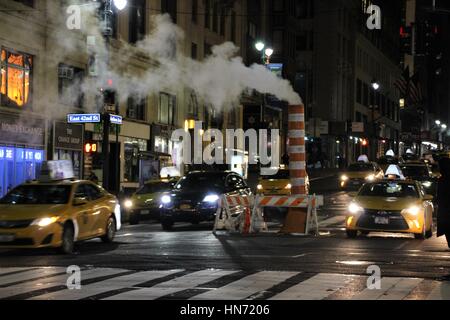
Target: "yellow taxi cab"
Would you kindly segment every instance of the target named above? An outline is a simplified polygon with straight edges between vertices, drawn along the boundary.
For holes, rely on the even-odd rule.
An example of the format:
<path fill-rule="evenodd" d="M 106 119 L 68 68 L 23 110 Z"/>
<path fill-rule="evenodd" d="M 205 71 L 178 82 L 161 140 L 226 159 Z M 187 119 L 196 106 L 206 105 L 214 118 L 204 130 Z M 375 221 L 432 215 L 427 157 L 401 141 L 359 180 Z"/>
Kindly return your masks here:
<path fill-rule="evenodd" d="M 126 200 L 124 203 L 125 210 L 127 211 L 129 218 L 129 223 L 132 225 L 139 224 L 140 221 L 146 218 L 150 218 L 159 219 L 159 209 L 161 202 L 161 197 L 167 192 L 171 190 L 179 179 L 177 178 L 167 178 L 165 179 L 156 179 L 148 181 L 132 195 L 130 199 Z"/>
<path fill-rule="evenodd" d="M 349 165 L 345 172 L 341 175 L 339 184 L 342 189 L 353 188 L 360 188 L 365 182 L 369 182 L 377 180 L 382 179 L 384 175 L 383 171 L 377 163 L 371 162 L 365 162 L 361 161 Z"/>
<path fill-rule="evenodd" d="M 426 194 L 422 186 L 419 182 L 405 179 L 397 165 L 394 172 L 392 166 L 388 168 L 386 178 L 380 181 L 375 181 L 364 184 L 348 207 L 348 214 L 346 220 L 346 233 L 349 238 L 355 238 L 360 231 L 363 234 L 374 232 L 413 233 L 416 239 L 424 239 L 432 236 L 433 224 L 433 215 L 434 209 L 432 201 L 433 197 Z"/>
<path fill-rule="evenodd" d="M 37 248 L 48 247 L 59 248 L 62 253 L 72 253 L 75 242 L 99 237 L 104 242 L 112 242 L 116 232 L 121 226 L 120 206 L 116 197 L 90 181 L 76 180 L 66 180 L 55 181 L 33 181 L 19 185 L 13 189 L 0 200 L 0 248 Z"/>
<path fill-rule="evenodd" d="M 276 174 L 272 175 L 261 175 L 259 178 L 257 188 L 257 194 L 270 195 L 279 195 L 281 196 L 290 195 L 292 186 L 291 187 L 289 169 L 281 168 Z M 305 179 L 306 193 L 309 193 L 309 185 L 310 185 L 308 176 L 306 176 Z"/>

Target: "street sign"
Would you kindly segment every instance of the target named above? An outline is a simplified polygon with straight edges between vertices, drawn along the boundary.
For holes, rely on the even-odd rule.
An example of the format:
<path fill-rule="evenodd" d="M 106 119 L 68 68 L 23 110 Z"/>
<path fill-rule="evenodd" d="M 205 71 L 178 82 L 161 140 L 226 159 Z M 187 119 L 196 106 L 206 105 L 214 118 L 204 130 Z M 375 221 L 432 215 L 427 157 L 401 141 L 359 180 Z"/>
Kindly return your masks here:
<path fill-rule="evenodd" d="M 101 122 L 101 115 L 97 113 L 98 114 L 68 114 L 67 117 L 67 122 L 70 123 L 97 123 Z"/>
<path fill-rule="evenodd" d="M 117 115 L 110 115 L 110 122 L 113 124 L 121 125 L 122 123 L 122 117 Z"/>

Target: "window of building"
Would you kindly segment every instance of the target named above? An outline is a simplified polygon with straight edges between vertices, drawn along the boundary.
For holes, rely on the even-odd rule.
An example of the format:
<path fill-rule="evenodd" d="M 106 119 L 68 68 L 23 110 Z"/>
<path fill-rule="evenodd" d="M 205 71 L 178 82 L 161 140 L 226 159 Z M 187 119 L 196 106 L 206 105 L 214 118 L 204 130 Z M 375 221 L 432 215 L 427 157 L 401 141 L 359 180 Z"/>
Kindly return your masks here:
<path fill-rule="evenodd" d="M 129 7 L 129 43 L 135 43 L 141 40 L 145 37 L 146 29 L 146 0 L 133 0 Z"/>
<path fill-rule="evenodd" d="M 193 23 L 197 23 L 198 9 L 198 0 L 192 0 L 192 16 L 191 18 Z"/>
<path fill-rule="evenodd" d="M 357 92 L 356 97 L 356 102 L 362 104 L 362 81 L 359 79 L 357 79 L 356 92 Z"/>
<path fill-rule="evenodd" d="M 198 112 L 199 110 L 198 105 L 198 101 L 196 93 L 193 91 L 192 90 L 189 94 L 188 101 L 188 115 L 191 116 L 198 118 Z"/>
<path fill-rule="evenodd" d="M 213 5 L 213 22 L 212 31 L 217 33 L 218 31 L 218 22 L 219 18 L 218 7 L 218 3 L 215 1 Z"/>
<path fill-rule="evenodd" d="M 357 122 L 361 122 L 362 120 L 362 114 L 360 112 L 356 112 L 356 114 L 355 121 Z"/>
<path fill-rule="evenodd" d="M 145 119 L 145 111 L 146 103 L 145 99 L 141 98 L 138 96 L 133 95 L 128 98 L 127 113 L 127 117 L 131 119 L 140 120 L 144 121 Z"/>
<path fill-rule="evenodd" d="M 197 51 L 198 49 L 197 44 L 193 43 L 191 43 L 191 58 L 195 60 L 196 60 L 198 56 Z"/>
<path fill-rule="evenodd" d="M 276 53 L 281 55 L 283 51 L 283 31 L 279 30 L 275 30 L 273 33 L 273 43 L 274 49 Z"/>
<path fill-rule="evenodd" d="M 363 105 L 368 106 L 369 104 L 369 88 L 368 84 L 365 83 L 364 82 L 362 87 L 363 89 Z"/>
<path fill-rule="evenodd" d="M 385 95 L 381 95 L 380 109 L 382 117 L 383 116 L 385 116 L 386 112 L 386 99 Z"/>
<path fill-rule="evenodd" d="M 273 4 L 273 8 L 275 12 L 282 12 L 284 9 L 284 0 L 274 0 Z"/>
<path fill-rule="evenodd" d="M 295 2 L 295 17 L 298 18 L 306 18 L 307 16 L 307 0 L 298 0 L 296 1 Z"/>
<path fill-rule="evenodd" d="M 84 80 L 85 72 L 83 69 L 75 67 L 60 63 L 58 67 L 58 88 L 59 98 L 61 102 L 67 105 L 75 108 L 82 109 L 84 102 L 84 94 L 82 89 L 82 85 Z"/>
<path fill-rule="evenodd" d="M 23 4 L 27 6 L 33 7 L 34 9 L 34 0 L 15 0 L 15 1 Z"/>
<path fill-rule="evenodd" d="M 211 45 L 205 42 L 204 45 L 204 57 L 205 57 L 209 56 L 212 52 L 212 50 L 210 49 L 212 49 Z"/>
<path fill-rule="evenodd" d="M 299 33 L 296 38 L 296 51 L 302 51 L 307 50 L 307 35 L 306 31 L 303 31 Z"/>
<path fill-rule="evenodd" d="M 250 21 L 249 20 L 248 27 L 248 34 L 251 38 L 256 39 L 257 35 L 257 31 L 256 28 L 257 30 L 256 24 Z"/>
<path fill-rule="evenodd" d="M 232 11 L 231 16 L 231 36 L 230 34 L 231 41 L 236 42 L 236 12 L 234 11 Z"/>
<path fill-rule="evenodd" d="M 220 34 L 221 36 L 225 36 L 225 30 L 226 20 L 226 16 L 225 9 L 223 8 L 221 9 L 220 18 Z"/>
<path fill-rule="evenodd" d="M 30 104 L 32 89 L 31 91 L 32 79 L 32 65 L 33 59 L 31 55 L 26 54 L 13 51 L 11 50 L 3 49 L 1 50 L 0 71 L 0 82 L 1 104 L 16 107 L 24 107 Z"/>
<path fill-rule="evenodd" d="M 174 23 L 177 23 L 177 0 L 161 0 L 161 11 L 164 15 L 164 13 L 168 13 Z"/>
<path fill-rule="evenodd" d="M 160 93 L 159 105 L 158 116 L 158 122 L 162 124 L 173 125 L 174 125 L 175 115 L 176 97 L 173 95 L 166 93 Z"/>
<path fill-rule="evenodd" d="M 139 153 L 143 151 L 147 151 L 147 141 L 142 139 L 125 137 L 124 146 L 124 154 L 125 158 L 124 177 L 125 182 L 139 182 L 139 169 L 140 161 Z"/>
<path fill-rule="evenodd" d="M 211 16 L 210 9 L 211 5 L 210 0 L 205 0 L 205 28 L 207 28 L 209 29 L 211 25 Z"/>

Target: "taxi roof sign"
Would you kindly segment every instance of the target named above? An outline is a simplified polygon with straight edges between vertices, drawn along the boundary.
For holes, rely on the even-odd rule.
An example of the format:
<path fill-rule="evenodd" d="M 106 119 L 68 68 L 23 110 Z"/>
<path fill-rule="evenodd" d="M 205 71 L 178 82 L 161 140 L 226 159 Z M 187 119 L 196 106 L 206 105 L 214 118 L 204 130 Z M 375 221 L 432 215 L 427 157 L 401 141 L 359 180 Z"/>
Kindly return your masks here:
<path fill-rule="evenodd" d="M 391 149 L 386 152 L 386 156 L 395 157 L 395 154 L 393 150 Z"/>
<path fill-rule="evenodd" d="M 49 161 L 43 162 L 42 167 L 39 178 L 39 181 L 44 182 L 48 182 L 58 180 L 62 180 L 71 179 L 75 178 L 72 162 L 69 160 L 58 160 L 54 161 Z"/>
<path fill-rule="evenodd" d="M 389 179 L 395 179 L 406 180 L 405 176 L 403 175 L 402 171 L 398 165 L 390 165 L 387 169 L 385 173 L 385 177 Z"/>
<path fill-rule="evenodd" d="M 369 160 L 367 155 L 360 155 L 358 158 L 358 162 L 370 163 L 369 162 Z"/>

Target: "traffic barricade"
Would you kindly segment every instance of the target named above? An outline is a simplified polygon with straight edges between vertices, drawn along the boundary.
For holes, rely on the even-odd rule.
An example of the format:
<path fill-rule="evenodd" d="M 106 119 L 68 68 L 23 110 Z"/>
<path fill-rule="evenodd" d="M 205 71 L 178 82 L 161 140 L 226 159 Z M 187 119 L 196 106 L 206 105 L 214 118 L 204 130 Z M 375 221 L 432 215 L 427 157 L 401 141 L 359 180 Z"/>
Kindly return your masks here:
<path fill-rule="evenodd" d="M 224 195 L 220 198 L 213 230 L 213 234 L 217 230 L 224 229 L 229 232 L 244 233 L 251 233 L 251 226 L 252 210 L 254 206 L 254 195 L 246 196 L 228 195 Z"/>

